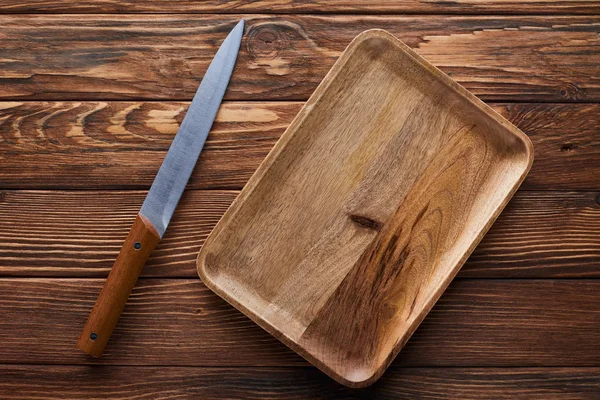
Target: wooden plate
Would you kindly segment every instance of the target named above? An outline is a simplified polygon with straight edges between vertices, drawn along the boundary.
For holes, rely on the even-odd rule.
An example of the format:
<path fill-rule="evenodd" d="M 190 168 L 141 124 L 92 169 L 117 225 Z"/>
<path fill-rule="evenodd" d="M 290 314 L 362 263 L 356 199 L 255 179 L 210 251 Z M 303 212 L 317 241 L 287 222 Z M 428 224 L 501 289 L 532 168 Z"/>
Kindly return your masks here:
<path fill-rule="evenodd" d="M 367 386 L 378 379 L 440 296 L 525 177 L 532 163 L 532 144 L 524 134 L 467 91 L 384 30 L 365 31 L 350 44 L 210 235 L 198 257 L 198 273 L 207 286 L 280 340 L 342 384 L 353 387 Z"/>

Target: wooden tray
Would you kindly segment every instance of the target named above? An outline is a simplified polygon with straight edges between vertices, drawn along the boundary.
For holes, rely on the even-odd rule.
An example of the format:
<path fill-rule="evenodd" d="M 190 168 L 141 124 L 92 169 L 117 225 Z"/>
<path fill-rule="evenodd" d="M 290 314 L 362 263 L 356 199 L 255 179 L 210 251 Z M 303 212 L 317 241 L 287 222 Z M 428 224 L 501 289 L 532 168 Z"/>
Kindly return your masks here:
<path fill-rule="evenodd" d="M 526 135 L 386 31 L 370 30 L 355 38 L 308 101 L 210 235 L 198 256 L 198 273 L 207 286 L 276 337 L 340 383 L 353 387 L 367 386 L 380 377 L 448 285 L 523 180 L 532 163 L 532 146 Z"/>

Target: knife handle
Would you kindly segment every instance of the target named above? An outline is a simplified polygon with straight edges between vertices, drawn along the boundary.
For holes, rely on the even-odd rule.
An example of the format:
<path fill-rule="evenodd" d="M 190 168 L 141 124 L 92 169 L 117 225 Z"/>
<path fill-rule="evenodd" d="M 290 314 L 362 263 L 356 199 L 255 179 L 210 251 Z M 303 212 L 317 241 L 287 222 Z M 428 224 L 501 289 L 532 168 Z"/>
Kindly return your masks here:
<path fill-rule="evenodd" d="M 149 256 L 160 240 L 160 237 L 153 225 L 144 217 L 138 214 L 103 287 L 85 325 L 76 346 L 86 353 L 95 357 L 101 356 L 124 308 L 126 302 Z"/>

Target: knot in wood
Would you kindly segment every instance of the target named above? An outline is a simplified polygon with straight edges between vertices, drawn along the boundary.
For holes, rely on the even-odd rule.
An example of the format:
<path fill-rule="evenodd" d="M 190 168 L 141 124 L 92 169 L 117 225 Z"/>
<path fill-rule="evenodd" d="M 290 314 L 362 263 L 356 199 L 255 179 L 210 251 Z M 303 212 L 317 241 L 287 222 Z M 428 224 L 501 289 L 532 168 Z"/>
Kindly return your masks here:
<path fill-rule="evenodd" d="M 563 98 L 571 100 L 580 100 L 584 98 L 585 98 L 585 92 L 576 85 L 572 83 L 568 83 L 563 86 L 562 86 L 560 90 L 560 94 Z"/>
<path fill-rule="evenodd" d="M 289 41 L 287 37 L 283 32 L 281 27 L 276 24 L 267 23 L 267 24 L 253 26 L 248 34 L 248 53 L 255 59 L 259 58 L 262 59 L 272 59 L 277 58 L 281 50 L 289 47 Z"/>

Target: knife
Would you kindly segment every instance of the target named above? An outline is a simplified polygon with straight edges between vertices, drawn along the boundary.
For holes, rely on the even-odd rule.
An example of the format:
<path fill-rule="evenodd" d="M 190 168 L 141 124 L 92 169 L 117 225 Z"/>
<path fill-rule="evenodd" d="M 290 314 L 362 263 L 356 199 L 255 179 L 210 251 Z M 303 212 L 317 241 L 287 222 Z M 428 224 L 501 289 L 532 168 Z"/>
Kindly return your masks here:
<path fill-rule="evenodd" d="M 164 234 L 200 154 L 229 82 L 239 50 L 244 29 L 243 18 L 228 35 L 214 57 L 198 89 L 135 220 L 84 327 L 77 344 L 78 348 L 90 355 L 100 357 L 116 325 L 128 298 L 149 256 Z"/>

